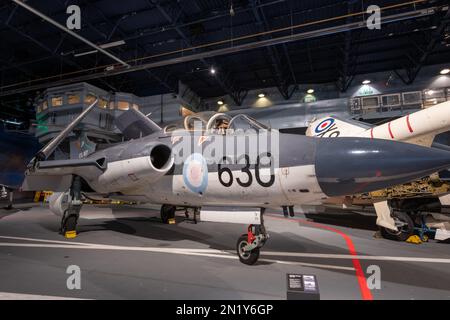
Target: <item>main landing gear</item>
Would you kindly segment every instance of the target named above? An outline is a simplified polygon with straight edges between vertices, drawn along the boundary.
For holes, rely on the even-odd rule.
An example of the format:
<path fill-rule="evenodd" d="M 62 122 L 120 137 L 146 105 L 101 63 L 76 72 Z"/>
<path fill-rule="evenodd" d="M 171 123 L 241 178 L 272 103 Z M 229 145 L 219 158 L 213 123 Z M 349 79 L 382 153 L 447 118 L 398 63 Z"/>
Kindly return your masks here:
<path fill-rule="evenodd" d="M 398 231 L 391 230 L 387 228 L 381 227 L 380 228 L 381 235 L 386 239 L 398 241 L 405 241 L 414 234 L 414 222 L 408 213 L 396 210 L 391 214 L 395 222 L 395 226 L 397 227 Z"/>
<path fill-rule="evenodd" d="M 175 220 L 176 206 L 174 206 L 165 204 L 161 206 L 160 214 L 162 222 L 165 224 L 175 224 Z"/>
<path fill-rule="evenodd" d="M 173 205 L 165 204 L 163 206 L 162 204 L 160 211 L 160 215 L 162 223 L 167 224 L 175 224 L 176 222 L 175 217 L 177 209 L 179 211 L 185 210 L 184 211 L 185 216 L 186 220 L 184 221 L 190 221 L 195 224 L 199 223 L 198 222 L 199 217 L 200 213 L 200 209 L 197 207 L 177 207 Z"/>
<path fill-rule="evenodd" d="M 238 240 L 236 246 L 237 253 L 239 257 L 240 262 L 248 265 L 252 265 L 256 263 L 258 259 L 260 254 L 260 250 L 264 245 L 269 238 L 269 234 L 267 233 L 264 225 L 263 216 L 264 209 L 261 209 L 261 225 L 249 225 L 247 230 L 247 234 L 241 235 Z"/>
<path fill-rule="evenodd" d="M 72 185 L 70 191 L 70 199 L 68 208 L 64 212 L 61 222 L 60 233 L 69 239 L 74 238 L 77 236 L 76 228 L 78 220 L 82 205 L 81 196 L 81 179 L 78 175 L 73 178 Z"/>

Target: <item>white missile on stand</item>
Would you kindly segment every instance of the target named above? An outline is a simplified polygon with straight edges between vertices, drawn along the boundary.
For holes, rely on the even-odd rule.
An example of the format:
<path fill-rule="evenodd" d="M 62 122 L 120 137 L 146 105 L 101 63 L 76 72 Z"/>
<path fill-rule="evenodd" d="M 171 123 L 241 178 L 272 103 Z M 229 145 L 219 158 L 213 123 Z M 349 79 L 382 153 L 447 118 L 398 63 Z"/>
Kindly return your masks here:
<path fill-rule="evenodd" d="M 332 116 L 326 117 L 313 121 L 309 126 L 306 132 L 306 136 L 327 137 L 360 137 L 382 139 L 401 141 L 430 147 L 436 135 L 450 130 L 450 100 L 413 113 L 377 126 L 370 126 L 364 123 L 352 120 L 343 120 Z"/>
<path fill-rule="evenodd" d="M 356 137 L 393 140 L 425 146 L 431 146 L 436 135 L 450 130 L 450 100 L 421 110 L 383 124 L 378 126 L 373 126 L 354 120 L 346 120 L 331 116 L 325 117 L 311 122 L 306 132 L 306 135 L 320 138 L 345 137 Z M 373 203 L 377 216 L 377 224 L 388 229 L 397 230 L 394 220 L 391 215 L 391 210 L 386 200 Z M 440 197 L 442 205 L 449 203 L 448 199 L 450 195 L 444 195 Z"/>

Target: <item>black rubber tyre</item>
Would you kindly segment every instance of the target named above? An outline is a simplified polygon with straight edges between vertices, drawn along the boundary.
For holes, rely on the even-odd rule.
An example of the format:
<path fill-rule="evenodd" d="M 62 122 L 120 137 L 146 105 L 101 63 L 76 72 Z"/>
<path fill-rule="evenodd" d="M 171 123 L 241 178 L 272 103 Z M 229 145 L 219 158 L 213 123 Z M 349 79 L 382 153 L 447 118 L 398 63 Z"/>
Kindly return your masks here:
<path fill-rule="evenodd" d="M 396 222 L 396 226 L 398 222 L 404 225 L 398 227 L 399 231 L 396 231 L 382 227 L 380 227 L 380 231 L 382 236 L 386 239 L 398 241 L 406 241 L 410 236 L 414 234 L 414 223 L 410 216 L 407 213 L 399 211 L 394 211 L 393 217 Z"/>
<path fill-rule="evenodd" d="M 241 249 L 244 247 L 248 244 L 248 239 L 247 234 L 242 234 L 239 238 L 237 242 L 236 248 L 239 258 L 240 262 L 241 262 L 247 265 L 252 265 L 256 263 L 259 257 L 260 253 L 260 249 L 258 248 L 253 249 L 249 252 L 245 252 Z"/>
<path fill-rule="evenodd" d="M 161 214 L 161 219 L 164 224 L 168 224 L 170 219 L 171 219 L 175 218 L 175 215 L 176 207 L 171 205 L 164 205 L 161 207 L 160 216 Z"/>
<path fill-rule="evenodd" d="M 61 231 L 64 236 L 66 232 L 71 231 L 75 231 L 76 229 L 78 218 L 76 215 L 70 215 L 64 222 L 64 224 Z"/>

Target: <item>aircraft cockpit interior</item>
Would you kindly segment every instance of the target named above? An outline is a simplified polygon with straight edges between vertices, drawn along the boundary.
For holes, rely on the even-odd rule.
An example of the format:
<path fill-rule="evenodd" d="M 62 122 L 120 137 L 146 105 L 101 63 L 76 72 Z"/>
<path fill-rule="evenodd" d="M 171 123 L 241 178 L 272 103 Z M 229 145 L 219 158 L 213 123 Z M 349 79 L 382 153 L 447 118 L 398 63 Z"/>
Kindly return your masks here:
<path fill-rule="evenodd" d="M 269 130 L 269 127 L 244 114 L 239 114 L 232 117 L 229 115 L 224 113 L 206 112 L 202 112 L 185 116 L 183 120 L 167 125 L 164 129 L 165 132 L 172 132 L 176 130 L 182 130 L 191 131 L 200 130 L 203 132 L 207 132 L 211 134 L 229 134 L 238 131 L 255 130 L 253 131 L 265 130 Z"/>

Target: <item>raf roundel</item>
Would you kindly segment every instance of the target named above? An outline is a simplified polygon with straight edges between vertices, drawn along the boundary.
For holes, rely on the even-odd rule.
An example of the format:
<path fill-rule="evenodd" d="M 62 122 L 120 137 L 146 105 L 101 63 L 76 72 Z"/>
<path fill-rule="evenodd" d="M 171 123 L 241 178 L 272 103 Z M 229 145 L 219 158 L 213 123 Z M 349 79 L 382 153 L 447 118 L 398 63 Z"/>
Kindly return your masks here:
<path fill-rule="evenodd" d="M 335 121 L 333 118 L 329 118 L 322 121 L 316 126 L 315 131 L 316 133 L 320 133 L 326 130 L 332 126 Z"/>
<path fill-rule="evenodd" d="M 194 153 L 189 156 L 186 160 L 183 167 L 183 179 L 186 186 L 193 192 L 202 194 L 206 190 L 208 183 L 208 169 L 206 161 L 202 155 L 198 153 Z"/>

